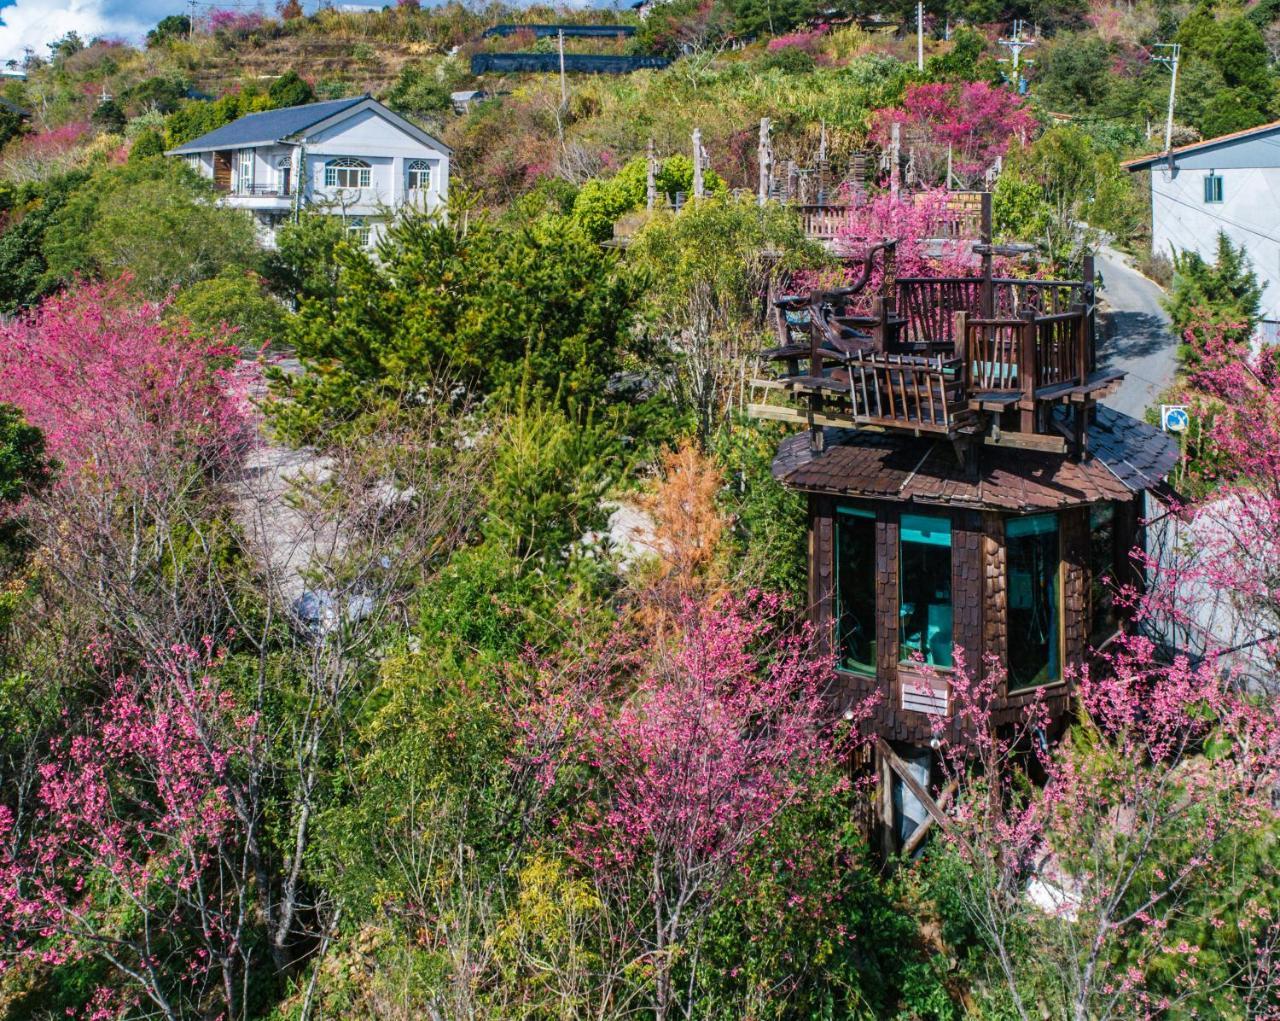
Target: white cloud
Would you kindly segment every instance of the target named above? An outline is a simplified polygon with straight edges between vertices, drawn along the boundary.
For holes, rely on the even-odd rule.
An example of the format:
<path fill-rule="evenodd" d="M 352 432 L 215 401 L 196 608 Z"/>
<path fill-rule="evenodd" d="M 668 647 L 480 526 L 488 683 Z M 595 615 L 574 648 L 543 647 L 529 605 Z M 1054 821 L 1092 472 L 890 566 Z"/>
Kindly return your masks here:
<path fill-rule="evenodd" d="M 117 37 L 137 41 L 164 15 L 183 11 L 182 0 L 18 0 L 11 6 L 0 7 L 0 64 L 11 59 L 20 59 L 27 46 L 41 56 L 47 55 L 47 44 L 73 30 L 86 40 L 94 36 Z"/>

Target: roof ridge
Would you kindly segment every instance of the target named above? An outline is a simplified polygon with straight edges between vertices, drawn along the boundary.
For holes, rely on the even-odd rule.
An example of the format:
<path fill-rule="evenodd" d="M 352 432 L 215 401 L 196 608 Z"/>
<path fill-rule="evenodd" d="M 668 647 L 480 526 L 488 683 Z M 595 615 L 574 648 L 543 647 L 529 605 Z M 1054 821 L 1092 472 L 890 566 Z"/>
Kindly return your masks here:
<path fill-rule="evenodd" d="M 1231 141 L 1269 130 L 1280 128 L 1280 120 L 1274 120 L 1264 124 L 1198 141 L 1148 155 L 1121 162 L 1121 167 L 1128 168 L 1143 165 L 1169 156 L 1173 156 L 1215 144 Z"/>

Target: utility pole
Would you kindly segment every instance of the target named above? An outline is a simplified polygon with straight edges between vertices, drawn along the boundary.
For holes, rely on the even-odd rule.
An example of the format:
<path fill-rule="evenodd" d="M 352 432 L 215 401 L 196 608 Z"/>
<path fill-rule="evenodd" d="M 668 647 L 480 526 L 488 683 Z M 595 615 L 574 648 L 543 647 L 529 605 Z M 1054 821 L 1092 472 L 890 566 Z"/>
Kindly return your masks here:
<path fill-rule="evenodd" d="M 1019 66 L 1021 51 L 1036 44 L 1034 38 L 1024 38 L 1025 22 L 1021 19 L 1015 19 L 1010 37 L 998 39 L 998 44 L 1010 51 L 1013 82 L 1016 90 L 1020 84 Z"/>
<path fill-rule="evenodd" d="M 189 18 L 188 42 L 191 42 L 193 38 L 194 28 L 196 18 L 197 0 L 188 0 L 187 5 L 190 10 Z"/>
<path fill-rule="evenodd" d="M 559 61 L 562 101 L 562 107 L 567 107 L 568 98 L 567 81 L 565 71 L 564 36 L 562 28 L 558 33 Z"/>
<path fill-rule="evenodd" d="M 920 72 L 924 70 L 923 42 L 923 4 L 922 0 L 918 0 L 917 5 L 917 68 Z"/>
<path fill-rule="evenodd" d="M 1171 68 L 1171 79 L 1165 129 L 1165 151 L 1170 152 L 1171 144 L 1177 77 L 1181 47 L 1179 43 L 1171 44 L 1157 44 L 1154 49 L 1168 52 L 1153 55 L 1153 60 Z"/>

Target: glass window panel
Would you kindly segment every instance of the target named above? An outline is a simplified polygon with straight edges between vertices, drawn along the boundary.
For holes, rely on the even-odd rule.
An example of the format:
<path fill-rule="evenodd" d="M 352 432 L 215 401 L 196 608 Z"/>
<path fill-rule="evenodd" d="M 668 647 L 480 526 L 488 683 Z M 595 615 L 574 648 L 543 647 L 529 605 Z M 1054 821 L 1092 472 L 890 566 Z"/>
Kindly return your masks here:
<path fill-rule="evenodd" d="M 902 514 L 900 521 L 900 654 L 904 661 L 920 657 L 927 663 L 943 667 L 952 666 L 953 631 L 951 545 L 951 526 L 949 518 L 915 514 Z"/>
<path fill-rule="evenodd" d="M 1107 503 L 1090 507 L 1090 643 L 1096 645 L 1112 635 L 1118 627 L 1118 614 L 1115 604 L 1114 582 L 1116 570 L 1115 504 Z"/>
<path fill-rule="evenodd" d="M 429 190 L 431 181 L 431 166 L 426 160 L 415 160 L 410 163 L 408 169 L 408 190 Z"/>
<path fill-rule="evenodd" d="M 875 552 L 876 548 L 875 517 L 872 511 L 859 508 L 839 508 L 836 518 L 836 565 L 838 664 L 840 669 L 873 674 L 876 669 L 876 641 L 877 633 Z"/>
<path fill-rule="evenodd" d="M 1011 691 L 1054 682 L 1061 677 L 1059 643 L 1060 619 L 1058 583 L 1060 550 L 1057 516 L 1049 514 L 1008 520 L 1006 524 L 1007 593 L 1008 607 L 1009 687 Z"/>

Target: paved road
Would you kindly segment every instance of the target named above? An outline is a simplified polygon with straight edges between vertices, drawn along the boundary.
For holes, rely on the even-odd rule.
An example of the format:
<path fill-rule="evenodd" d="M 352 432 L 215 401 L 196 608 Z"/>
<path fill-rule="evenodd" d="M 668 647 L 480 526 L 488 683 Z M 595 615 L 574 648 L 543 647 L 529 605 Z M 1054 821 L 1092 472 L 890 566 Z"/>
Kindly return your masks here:
<path fill-rule="evenodd" d="M 1169 318 L 1159 303 L 1164 293 L 1156 284 L 1129 267 L 1121 253 L 1104 246 L 1098 254 L 1097 262 L 1103 281 L 1101 294 L 1111 305 L 1113 325 L 1110 338 L 1100 341 L 1099 367 L 1123 369 L 1127 375 L 1119 390 L 1102 403 L 1141 420 L 1146 410 L 1173 381 L 1176 369 L 1176 338 L 1169 328 Z"/>

